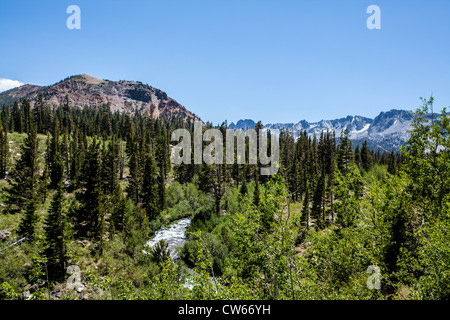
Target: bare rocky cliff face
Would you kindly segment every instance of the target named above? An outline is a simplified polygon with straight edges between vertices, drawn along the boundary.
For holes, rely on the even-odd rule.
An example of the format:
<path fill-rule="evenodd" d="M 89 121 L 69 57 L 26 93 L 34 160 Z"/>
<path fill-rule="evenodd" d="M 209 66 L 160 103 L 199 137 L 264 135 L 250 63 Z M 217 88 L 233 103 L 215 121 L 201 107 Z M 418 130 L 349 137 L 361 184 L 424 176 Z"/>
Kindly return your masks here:
<path fill-rule="evenodd" d="M 15 100 L 20 100 L 26 98 L 31 100 L 32 105 L 41 93 L 45 103 L 50 105 L 57 106 L 64 103 L 66 95 L 69 97 L 70 103 L 73 107 L 93 106 L 97 106 L 109 103 L 112 111 L 152 111 L 154 117 L 158 117 L 163 114 L 168 119 L 180 117 L 186 120 L 194 120 L 199 118 L 173 99 L 167 96 L 165 92 L 140 82 L 130 81 L 117 81 L 103 80 L 83 74 L 70 77 L 51 86 L 45 86 L 25 85 L 0 93 L 0 106 L 4 104 L 13 104 Z"/>

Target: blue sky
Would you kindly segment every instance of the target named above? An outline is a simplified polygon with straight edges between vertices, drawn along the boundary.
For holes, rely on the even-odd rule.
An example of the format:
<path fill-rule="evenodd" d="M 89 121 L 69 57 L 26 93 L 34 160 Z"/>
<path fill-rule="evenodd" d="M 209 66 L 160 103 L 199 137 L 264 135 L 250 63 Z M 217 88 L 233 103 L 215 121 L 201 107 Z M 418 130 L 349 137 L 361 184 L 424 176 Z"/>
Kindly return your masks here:
<path fill-rule="evenodd" d="M 41 85 L 52 84 L 68 76 L 83 73 L 108 80 L 138 80 L 160 89 L 205 120 L 215 123 L 250 118 L 264 123 L 310 121 L 339 118 L 349 115 L 376 116 L 379 112 L 394 109 L 414 109 L 420 105 L 419 97 L 435 96 L 437 109 L 450 104 L 450 0 L 421 1 L 347 0 L 270 0 L 166 0 L 162 1 L 80 0 L 29 1 L 15 0 L 0 2 L 0 37 L 1 41 L 0 78 Z M 367 7 L 374 4 L 381 8 L 381 30 L 370 30 L 366 27 Z M 68 30 L 66 8 L 73 3 L 81 8 L 81 30 Z"/>

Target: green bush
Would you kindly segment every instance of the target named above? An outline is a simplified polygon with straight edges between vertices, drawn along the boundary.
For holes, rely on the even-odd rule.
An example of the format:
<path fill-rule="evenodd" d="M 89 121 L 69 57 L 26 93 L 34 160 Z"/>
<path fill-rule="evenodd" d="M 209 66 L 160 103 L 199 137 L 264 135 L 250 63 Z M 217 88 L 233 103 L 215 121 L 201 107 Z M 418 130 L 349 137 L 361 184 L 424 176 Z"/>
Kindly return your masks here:
<path fill-rule="evenodd" d="M 203 245 L 208 251 L 212 258 L 213 272 L 214 276 L 221 276 L 225 270 L 225 263 L 226 259 L 231 255 L 226 245 L 221 240 L 220 236 L 214 234 L 208 233 L 202 233 L 203 240 Z M 191 241 L 186 242 L 181 251 L 180 256 L 183 261 L 190 267 L 194 267 L 195 263 L 198 259 L 198 250 L 199 252 L 198 242 L 194 240 L 189 240 Z"/>

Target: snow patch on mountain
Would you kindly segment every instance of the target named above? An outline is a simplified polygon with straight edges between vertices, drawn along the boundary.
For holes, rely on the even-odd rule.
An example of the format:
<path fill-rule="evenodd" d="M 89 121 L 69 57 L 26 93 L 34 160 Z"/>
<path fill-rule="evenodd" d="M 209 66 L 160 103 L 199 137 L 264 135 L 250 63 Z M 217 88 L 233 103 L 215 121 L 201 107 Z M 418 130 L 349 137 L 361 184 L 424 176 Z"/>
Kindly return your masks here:
<path fill-rule="evenodd" d="M 355 145 L 362 144 L 366 139 L 372 148 L 387 151 L 398 150 L 410 137 L 411 125 L 413 118 L 412 112 L 404 110 L 398 110 L 394 109 L 387 112 L 381 112 L 378 116 L 373 119 L 360 116 L 348 116 L 344 118 L 332 120 L 324 120 L 310 123 L 305 120 L 300 121 L 297 123 L 286 123 L 264 124 L 264 131 L 268 130 L 274 135 L 279 135 L 282 130 L 286 130 L 291 132 L 296 139 L 302 132 L 306 131 L 307 135 L 312 136 L 315 134 L 318 138 L 322 131 L 334 131 L 338 139 L 341 133 L 347 128 L 349 129 L 349 138 L 353 141 Z M 229 128 L 246 130 L 250 128 L 254 128 L 254 121 L 249 119 L 244 120 L 240 120 L 235 124 L 230 124 Z"/>

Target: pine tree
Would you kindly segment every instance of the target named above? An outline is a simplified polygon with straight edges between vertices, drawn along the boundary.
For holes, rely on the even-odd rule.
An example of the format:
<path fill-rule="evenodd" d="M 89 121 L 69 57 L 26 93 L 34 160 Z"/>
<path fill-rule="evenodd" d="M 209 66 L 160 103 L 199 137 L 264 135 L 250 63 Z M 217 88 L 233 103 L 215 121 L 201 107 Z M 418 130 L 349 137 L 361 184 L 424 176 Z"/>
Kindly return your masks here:
<path fill-rule="evenodd" d="M 44 133 L 43 127 L 44 128 L 43 122 L 44 120 L 44 106 L 43 97 L 40 93 L 34 105 L 33 112 L 34 117 L 37 128 L 37 132 L 40 133 Z"/>
<path fill-rule="evenodd" d="M 160 210 L 164 210 L 166 198 L 165 194 L 166 182 L 166 177 L 169 169 L 168 164 L 169 160 L 168 159 L 168 149 L 167 140 L 163 131 L 158 137 L 157 141 L 156 154 L 156 159 L 159 170 L 158 182 L 159 186 L 159 204 Z"/>
<path fill-rule="evenodd" d="M 55 123 L 54 121 L 52 136 L 48 148 L 47 154 L 48 154 L 47 158 L 49 170 L 50 184 L 50 188 L 54 190 L 62 179 L 64 170 L 63 161 L 60 151 L 59 136 L 60 138 L 59 129 L 59 123 L 58 118 L 55 118 Z"/>
<path fill-rule="evenodd" d="M 393 151 L 389 154 L 388 159 L 388 169 L 387 169 L 389 173 L 394 175 L 397 173 L 397 169 L 396 156 Z"/>
<path fill-rule="evenodd" d="M 124 197 L 120 197 L 120 198 L 116 203 L 116 211 L 115 209 L 111 218 L 112 226 L 113 230 L 119 232 L 123 231 L 124 225 L 124 221 L 125 215 L 128 209 L 128 207 L 134 206 L 134 205 L 131 200 Z"/>
<path fill-rule="evenodd" d="M 365 140 L 362 146 L 361 151 L 361 161 L 363 170 L 367 172 L 370 168 L 371 166 L 370 159 L 370 155 L 369 150 L 367 145 L 367 141 Z"/>
<path fill-rule="evenodd" d="M 65 97 L 65 101 L 62 107 L 63 114 L 62 117 L 62 127 L 65 128 L 70 134 L 72 131 L 72 118 L 70 115 L 70 100 L 67 94 Z"/>
<path fill-rule="evenodd" d="M 0 113 L 0 118 L 1 122 L 0 123 L 2 124 L 5 131 L 9 131 L 10 125 L 10 105 L 4 105 Z"/>
<path fill-rule="evenodd" d="M 82 133 L 77 130 L 75 130 L 72 140 L 70 144 L 70 166 L 69 177 L 71 184 L 74 189 L 77 189 L 79 185 L 79 181 L 81 173 L 82 168 L 82 164 L 84 160 L 85 146 L 82 141 Z"/>
<path fill-rule="evenodd" d="M 31 112 L 31 105 L 30 100 L 26 99 L 25 98 L 22 102 L 22 110 L 24 117 L 24 128 L 25 132 L 29 132 L 32 126 L 33 120 Z"/>
<path fill-rule="evenodd" d="M 155 219 L 158 213 L 161 209 L 160 194 L 160 188 L 159 181 L 156 164 L 154 157 L 149 153 L 146 158 L 146 162 L 144 170 L 143 185 L 142 189 L 143 199 L 143 206 L 146 210 L 147 216 L 150 221 Z"/>
<path fill-rule="evenodd" d="M 160 167 L 160 172 L 157 178 L 158 181 L 159 193 L 158 197 L 159 201 L 159 207 L 161 211 L 165 209 L 166 195 L 166 184 L 165 173 L 165 169 L 164 167 Z"/>
<path fill-rule="evenodd" d="M 359 149 L 359 145 L 357 145 L 355 149 L 354 154 L 355 164 L 360 168 L 362 164 L 360 148 Z"/>
<path fill-rule="evenodd" d="M 102 174 L 103 192 L 109 195 L 113 195 L 119 187 L 119 145 L 116 138 L 113 138 L 113 140 L 109 142 L 108 146 L 104 154 L 102 162 Z"/>
<path fill-rule="evenodd" d="M 253 203 L 255 206 L 255 207 L 259 209 L 260 205 L 260 196 L 261 198 L 260 189 L 258 175 L 257 173 L 257 177 L 255 181 L 255 189 L 253 199 Z"/>
<path fill-rule="evenodd" d="M 19 227 L 18 232 L 17 232 L 20 237 L 27 237 L 29 241 L 33 241 L 35 236 L 35 231 L 36 223 L 38 222 L 39 218 L 36 212 L 37 207 L 34 199 L 31 199 L 26 206 L 24 216 L 21 221 Z"/>
<path fill-rule="evenodd" d="M 21 157 L 17 161 L 13 170 L 9 178 L 9 185 L 6 189 L 6 194 L 7 194 L 5 202 L 7 205 L 7 211 L 10 213 L 17 213 L 31 200 L 36 200 L 37 187 L 39 176 L 39 171 L 38 146 L 39 142 L 37 138 L 36 128 L 33 126 L 24 143 L 21 147 Z"/>
<path fill-rule="evenodd" d="M 325 224 L 323 213 L 322 215 L 323 204 L 323 200 L 325 196 L 325 175 L 326 174 L 322 173 L 319 178 L 317 182 L 313 197 L 312 214 L 316 221 L 316 223 L 320 228 L 324 227 L 324 222 Z"/>
<path fill-rule="evenodd" d="M 133 123 L 129 114 L 128 113 L 125 115 L 124 134 L 122 137 L 126 142 L 126 150 L 125 150 L 128 157 L 130 157 L 133 152 L 134 148 L 134 144 L 135 132 Z"/>
<path fill-rule="evenodd" d="M 16 100 L 14 103 L 13 107 L 12 116 L 12 126 L 11 130 L 13 131 L 17 131 L 18 133 L 22 133 L 23 131 L 23 122 L 21 109 L 19 105 L 19 102 Z"/>
<path fill-rule="evenodd" d="M 306 181 L 305 198 L 304 198 L 302 215 L 301 217 L 301 221 L 305 226 L 306 230 L 309 230 L 310 224 L 310 209 L 309 190 L 309 185 L 308 181 Z"/>
<path fill-rule="evenodd" d="M 246 180 L 244 179 L 240 189 L 240 193 L 242 197 L 246 196 L 248 192 L 248 189 Z"/>
<path fill-rule="evenodd" d="M 96 240 L 100 240 L 104 230 L 103 203 L 103 196 L 101 190 L 101 166 L 99 150 L 96 139 L 95 138 L 85 158 L 81 179 L 82 190 L 76 194 L 76 198 L 80 203 L 80 207 L 76 213 L 77 221 L 78 236 L 90 238 Z"/>
<path fill-rule="evenodd" d="M 350 131 L 349 132 L 348 126 L 341 134 L 340 141 L 338 149 L 338 167 L 340 171 L 344 174 L 346 174 L 349 170 L 349 168 L 352 162 L 353 153 L 352 148 L 352 144 L 348 136 Z"/>
<path fill-rule="evenodd" d="M 58 185 L 56 192 L 52 200 L 48 215 L 45 222 L 44 232 L 45 234 L 47 246 L 44 253 L 50 263 L 59 262 L 60 264 L 64 262 L 66 249 L 65 244 L 65 236 L 64 232 L 65 226 L 65 217 L 63 212 L 64 204 L 64 193 L 62 183 L 61 181 Z"/>
<path fill-rule="evenodd" d="M 126 250 L 129 255 L 135 256 L 141 252 L 144 247 L 147 240 L 148 235 L 149 231 L 149 222 L 144 209 L 134 206 L 128 206 L 124 218 L 124 241 L 126 245 Z"/>
<path fill-rule="evenodd" d="M 67 128 L 65 128 L 62 141 L 60 147 L 60 153 L 63 160 L 64 165 L 63 170 L 63 177 L 65 177 L 69 175 L 70 171 L 70 164 L 69 149 L 68 132 Z"/>
<path fill-rule="evenodd" d="M 8 148 L 9 150 L 8 143 L 8 132 L 7 130 L 3 130 L 3 125 L 0 124 L 0 179 L 1 179 L 5 178 L 7 170 L 8 158 Z"/>
<path fill-rule="evenodd" d="M 133 145 L 130 149 L 131 154 L 129 162 L 129 167 L 130 171 L 129 176 L 129 183 L 126 190 L 129 198 L 136 204 L 140 202 L 140 197 L 141 189 L 140 191 L 141 183 L 141 175 L 139 161 L 139 152 L 136 143 L 131 142 L 129 143 L 127 141 L 127 148 L 129 144 L 133 144 Z"/>

